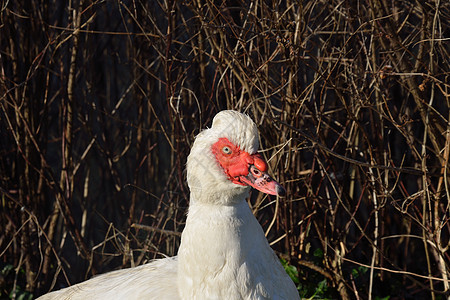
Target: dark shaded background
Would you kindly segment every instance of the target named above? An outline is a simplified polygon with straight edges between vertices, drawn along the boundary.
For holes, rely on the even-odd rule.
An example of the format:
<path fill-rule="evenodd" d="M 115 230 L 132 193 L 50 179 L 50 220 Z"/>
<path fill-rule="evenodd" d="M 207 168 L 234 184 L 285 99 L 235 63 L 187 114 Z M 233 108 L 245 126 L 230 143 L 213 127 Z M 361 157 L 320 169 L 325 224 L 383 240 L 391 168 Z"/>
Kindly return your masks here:
<path fill-rule="evenodd" d="M 270 170 L 287 189 L 287 198 L 277 199 L 253 192 L 249 201 L 275 250 L 297 271 L 300 295 L 335 298 L 366 299 L 389 296 L 393 299 L 448 298 L 450 269 L 449 246 L 450 207 L 449 198 L 450 99 L 449 68 L 450 2 L 423 0 L 313 1 L 47 1 L 1 1 L 0 24 L 0 268 L 0 298 L 27 299 L 110 270 L 141 264 L 151 259 L 176 254 L 188 204 L 189 193 L 184 174 L 186 158 L 195 135 L 209 124 L 216 112 L 227 108 L 249 113 L 259 126 L 264 157 L 269 158 Z"/>

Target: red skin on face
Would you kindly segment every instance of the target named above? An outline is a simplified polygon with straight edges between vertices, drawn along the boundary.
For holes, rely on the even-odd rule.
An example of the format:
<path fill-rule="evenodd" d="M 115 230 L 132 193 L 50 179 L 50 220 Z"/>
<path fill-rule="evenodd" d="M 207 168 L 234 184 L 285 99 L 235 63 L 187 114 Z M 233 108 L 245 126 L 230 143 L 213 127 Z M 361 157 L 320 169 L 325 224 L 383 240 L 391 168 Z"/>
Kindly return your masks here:
<path fill-rule="evenodd" d="M 266 162 L 260 154 L 256 153 L 251 155 L 247 152 L 242 150 L 237 146 L 232 143 L 226 138 L 220 138 L 216 143 L 212 145 L 211 150 L 215 156 L 215 158 L 230 181 L 236 184 L 244 186 L 250 186 L 264 193 L 274 195 L 285 196 L 285 190 L 279 183 L 274 180 L 267 174 L 268 166 Z"/>
<path fill-rule="evenodd" d="M 249 166 L 253 165 L 262 172 L 266 172 L 268 168 L 267 164 L 260 154 L 258 153 L 251 155 L 247 152 L 242 150 L 238 147 L 232 143 L 226 138 L 220 138 L 212 147 L 212 151 L 216 158 L 219 163 L 230 180 L 234 183 L 242 185 L 246 185 L 239 181 L 239 176 L 244 176 L 248 175 L 249 171 Z"/>

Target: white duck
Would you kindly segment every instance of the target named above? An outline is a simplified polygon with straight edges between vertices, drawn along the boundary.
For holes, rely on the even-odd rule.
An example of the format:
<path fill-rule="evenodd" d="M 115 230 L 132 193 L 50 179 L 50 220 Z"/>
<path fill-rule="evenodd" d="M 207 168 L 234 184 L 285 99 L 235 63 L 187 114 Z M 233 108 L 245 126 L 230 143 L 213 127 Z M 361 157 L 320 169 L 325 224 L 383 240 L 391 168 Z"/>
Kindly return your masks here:
<path fill-rule="evenodd" d="M 196 138 L 187 161 L 187 179 L 190 190 L 190 206 L 177 257 L 159 259 L 138 267 L 120 270 L 104 274 L 65 289 L 44 295 L 40 299 L 107 299 L 199 299 L 299 299 L 298 291 L 269 245 L 261 227 L 252 213 L 246 201 L 251 186 L 265 193 L 276 195 L 284 195 L 284 189 L 266 173 L 268 163 L 256 152 L 259 146 L 257 127 L 247 115 L 235 111 L 227 110 L 219 113 L 213 119 L 212 127 L 201 132 Z"/>

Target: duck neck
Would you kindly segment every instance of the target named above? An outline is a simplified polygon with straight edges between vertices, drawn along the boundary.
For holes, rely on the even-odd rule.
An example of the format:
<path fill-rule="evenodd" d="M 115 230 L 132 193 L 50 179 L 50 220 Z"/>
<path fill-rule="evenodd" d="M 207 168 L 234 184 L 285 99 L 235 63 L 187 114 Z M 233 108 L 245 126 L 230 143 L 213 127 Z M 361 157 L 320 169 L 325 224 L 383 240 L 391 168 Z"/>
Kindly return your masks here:
<path fill-rule="evenodd" d="M 243 196 L 241 200 L 229 205 L 207 204 L 195 201 L 191 202 L 184 231 L 182 235 L 178 256 L 178 285 L 180 290 L 192 296 L 200 290 L 206 291 L 202 295 L 208 298 L 217 298 L 226 297 L 226 295 L 214 295 L 218 290 L 217 285 L 219 281 L 232 282 L 244 262 L 251 256 L 257 255 L 254 250 L 268 247 L 263 231 L 250 209 Z M 222 289 L 232 294 L 240 288 L 236 285 Z"/>
<path fill-rule="evenodd" d="M 213 255 L 217 255 L 217 253 L 225 253 L 227 249 L 237 246 L 247 233 L 245 225 L 256 220 L 243 196 L 240 200 L 225 201 L 230 204 L 224 205 L 224 201 L 218 201 L 214 203 L 208 203 L 197 201 L 191 201 L 185 227 L 182 236 L 180 251 L 191 251 L 201 255 L 206 255 L 209 251 Z"/>

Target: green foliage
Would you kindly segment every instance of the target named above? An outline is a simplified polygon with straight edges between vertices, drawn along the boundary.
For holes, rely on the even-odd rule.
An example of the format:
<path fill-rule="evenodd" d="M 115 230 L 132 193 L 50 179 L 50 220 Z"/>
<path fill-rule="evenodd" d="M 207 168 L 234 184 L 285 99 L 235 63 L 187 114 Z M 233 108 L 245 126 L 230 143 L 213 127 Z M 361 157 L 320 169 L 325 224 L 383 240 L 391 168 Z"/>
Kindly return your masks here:
<path fill-rule="evenodd" d="M 8 264 L 4 266 L 1 272 L 2 276 L 5 276 L 9 274 L 14 268 L 14 266 L 10 264 Z"/>
<path fill-rule="evenodd" d="M 282 258 L 280 260 L 283 266 L 287 273 L 296 285 L 299 292 L 301 298 L 314 299 L 328 299 L 335 298 L 331 295 L 335 292 L 330 290 L 326 278 L 319 281 L 313 280 L 309 280 L 310 278 L 307 280 L 302 280 L 298 269 L 294 266 L 289 264 L 290 263 L 286 260 Z M 320 255 L 320 251 L 316 251 Z"/>
<path fill-rule="evenodd" d="M 298 286 L 299 282 L 299 276 L 297 268 L 294 266 L 289 264 L 288 261 L 282 258 L 280 260 L 285 270 L 290 277 L 297 286 Z"/>
<path fill-rule="evenodd" d="M 323 250 L 319 248 L 318 248 L 314 250 L 313 255 L 316 258 L 321 260 L 322 258 L 323 260 L 324 255 Z"/>
<path fill-rule="evenodd" d="M 334 290 L 329 287 L 326 279 L 322 279 L 324 280 L 318 282 L 318 283 L 311 284 L 307 283 L 299 285 L 299 291 L 301 298 L 310 299 L 334 299 Z"/>
<path fill-rule="evenodd" d="M 9 295 L 9 299 L 24 300 L 29 300 L 33 299 L 33 294 L 29 292 L 25 291 L 24 291 L 18 286 L 16 286 L 16 289 L 11 291 Z"/>
<path fill-rule="evenodd" d="M 351 270 L 352 274 L 355 279 L 361 276 L 362 275 L 364 275 L 368 270 L 368 268 L 363 266 L 360 266 Z"/>
<path fill-rule="evenodd" d="M 317 298 L 317 297 L 321 299 L 326 299 L 325 295 L 327 294 L 328 289 L 328 285 L 326 280 L 325 279 L 321 281 L 320 281 L 313 296 L 310 298 Z"/>
<path fill-rule="evenodd" d="M 1 273 L 2 279 L 4 279 L 4 286 L 1 287 L 0 292 L 0 299 L 6 299 L 25 300 L 29 300 L 33 299 L 33 294 L 27 291 L 23 290 L 21 286 L 17 284 L 11 284 L 7 277 L 14 277 L 14 266 L 11 264 L 7 264 L 2 268 Z M 20 274 L 23 275 L 25 271 L 21 268 L 19 271 Z"/>

